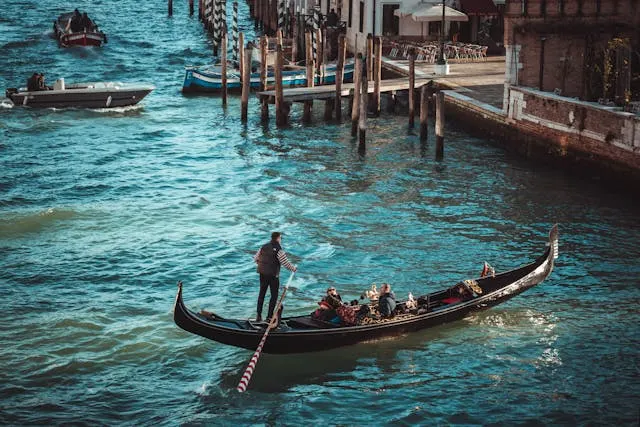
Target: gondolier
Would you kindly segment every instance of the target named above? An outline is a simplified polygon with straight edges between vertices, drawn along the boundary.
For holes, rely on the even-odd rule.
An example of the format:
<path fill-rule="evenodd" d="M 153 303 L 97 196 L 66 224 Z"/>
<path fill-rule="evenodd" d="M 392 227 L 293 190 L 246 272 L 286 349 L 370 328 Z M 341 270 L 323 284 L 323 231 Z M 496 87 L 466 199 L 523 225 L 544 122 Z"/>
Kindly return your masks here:
<path fill-rule="evenodd" d="M 279 275 L 281 265 L 293 272 L 297 271 L 297 267 L 289 262 L 285 252 L 281 246 L 281 232 L 273 232 L 271 235 L 271 241 L 262 246 L 256 253 L 254 259 L 257 265 L 257 270 L 260 276 L 260 289 L 257 304 L 257 312 L 256 321 L 262 321 L 262 310 L 267 289 L 270 289 L 270 297 L 268 313 L 268 319 L 272 317 L 278 297 L 279 287 Z"/>

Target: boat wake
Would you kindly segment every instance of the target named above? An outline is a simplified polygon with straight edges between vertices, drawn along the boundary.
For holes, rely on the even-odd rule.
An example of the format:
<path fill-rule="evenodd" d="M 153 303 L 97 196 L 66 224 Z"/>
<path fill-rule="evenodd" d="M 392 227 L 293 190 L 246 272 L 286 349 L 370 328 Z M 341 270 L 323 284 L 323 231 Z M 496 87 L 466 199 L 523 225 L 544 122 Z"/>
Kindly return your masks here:
<path fill-rule="evenodd" d="M 14 107 L 14 103 L 8 98 L 4 98 L 0 100 L 0 108 L 5 108 L 9 109 Z"/>
<path fill-rule="evenodd" d="M 94 109 L 90 109 L 90 111 L 99 113 L 118 114 L 124 114 L 132 112 L 138 112 L 142 110 L 144 106 L 140 104 L 135 105 L 120 107 L 100 108 Z"/>

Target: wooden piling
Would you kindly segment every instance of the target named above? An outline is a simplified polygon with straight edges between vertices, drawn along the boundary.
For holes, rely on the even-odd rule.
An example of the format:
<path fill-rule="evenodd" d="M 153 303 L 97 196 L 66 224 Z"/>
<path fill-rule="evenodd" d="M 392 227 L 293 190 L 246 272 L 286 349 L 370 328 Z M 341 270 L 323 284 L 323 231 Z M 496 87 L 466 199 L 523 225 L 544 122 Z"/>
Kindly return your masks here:
<path fill-rule="evenodd" d="M 360 112 L 360 99 L 361 81 L 363 76 L 362 67 L 362 54 L 358 53 L 356 57 L 354 68 L 354 75 L 353 79 L 354 85 L 353 97 L 351 110 L 351 114 L 352 126 L 351 133 L 354 138 L 357 134 Z"/>
<path fill-rule="evenodd" d="M 359 146 L 362 148 L 365 146 L 366 132 L 366 122 L 368 107 L 367 103 L 368 101 L 368 81 L 363 73 L 361 94 L 360 95 L 360 107 L 358 133 Z M 365 66 L 367 66 L 367 62 L 365 59 Z"/>
<path fill-rule="evenodd" d="M 342 116 L 342 108 L 341 99 L 342 85 L 344 70 L 344 65 L 346 53 L 346 44 L 344 35 L 340 35 L 338 42 L 338 58 L 336 70 L 336 78 L 335 83 L 336 87 L 335 102 L 336 119 L 341 122 Z"/>
<path fill-rule="evenodd" d="M 428 107 L 430 94 L 427 85 L 423 85 L 421 88 L 420 107 L 420 141 L 426 141 L 428 136 Z"/>
<path fill-rule="evenodd" d="M 415 117 L 414 109 L 415 103 L 414 99 L 415 83 L 415 58 L 412 52 L 409 57 L 409 80 L 408 99 L 409 127 L 412 128 L 414 127 L 414 115 Z"/>
<path fill-rule="evenodd" d="M 335 103 L 335 101 L 330 99 L 325 100 L 325 105 L 324 118 L 326 121 L 330 121 L 333 116 L 333 110 Z"/>
<path fill-rule="evenodd" d="M 267 72 L 268 40 L 267 36 L 263 36 L 260 40 L 261 65 L 260 72 L 260 90 L 265 91 L 267 88 Z M 269 116 L 268 103 L 268 97 L 261 98 L 261 121 L 267 121 Z"/>
<path fill-rule="evenodd" d="M 324 75 L 322 72 L 324 49 L 322 34 L 323 36 L 323 31 L 319 28 L 316 33 L 317 41 L 317 65 L 316 63 L 317 74 L 319 77 L 319 84 L 324 84 Z"/>
<path fill-rule="evenodd" d="M 374 112 L 376 116 L 379 116 L 380 112 L 381 97 L 380 93 L 381 75 L 382 51 L 382 37 L 376 37 L 375 50 L 374 78 Z"/>
<path fill-rule="evenodd" d="M 245 50 L 245 59 L 244 63 L 242 88 L 241 103 L 241 121 L 246 122 L 248 118 L 248 103 L 250 87 L 251 61 L 252 51 L 252 47 L 250 43 Z"/>
<path fill-rule="evenodd" d="M 193 16 L 194 14 L 194 0 L 189 0 L 189 16 Z"/>
<path fill-rule="evenodd" d="M 283 38 L 282 29 L 278 28 L 276 32 L 276 43 L 281 46 L 283 45 Z"/>
<path fill-rule="evenodd" d="M 173 13 L 173 2 L 172 0 L 168 0 L 168 16 L 171 17 L 172 17 Z"/>
<path fill-rule="evenodd" d="M 244 35 L 241 31 L 239 34 L 238 44 L 239 46 L 239 64 L 240 81 L 242 82 L 244 75 L 243 67 L 244 65 Z"/>
<path fill-rule="evenodd" d="M 292 18 L 291 26 L 292 36 L 291 57 L 291 61 L 294 65 L 297 61 L 298 37 L 298 22 L 296 17 Z"/>
<path fill-rule="evenodd" d="M 285 126 L 287 122 L 287 116 L 283 93 L 282 72 L 284 62 L 283 57 L 283 48 L 281 44 L 277 44 L 276 49 L 275 79 L 275 97 L 276 119 L 276 126 Z"/>
<path fill-rule="evenodd" d="M 314 87 L 314 67 L 312 47 L 312 40 L 310 32 L 306 32 L 305 35 L 306 61 L 306 73 L 307 87 Z M 311 121 L 311 114 L 313 102 L 312 100 L 304 101 L 303 122 L 307 123 Z"/>
<path fill-rule="evenodd" d="M 440 91 L 436 93 L 436 125 L 435 123 L 436 131 L 436 159 L 440 160 L 443 158 L 444 150 L 444 131 L 445 125 L 444 102 L 444 93 Z"/>
<path fill-rule="evenodd" d="M 260 90 L 262 91 L 267 90 L 267 74 L 268 66 L 267 62 L 268 54 L 268 40 L 267 36 L 263 36 L 260 40 L 260 51 L 261 57 L 260 55 L 261 60 L 260 73 Z"/>
<path fill-rule="evenodd" d="M 221 74 L 222 96 L 222 105 L 225 106 L 227 105 L 227 33 L 223 33 L 221 41 Z"/>
<path fill-rule="evenodd" d="M 370 33 L 367 35 L 366 50 L 366 62 L 365 60 L 366 68 L 366 76 L 368 81 L 372 81 L 373 79 L 373 37 Z"/>

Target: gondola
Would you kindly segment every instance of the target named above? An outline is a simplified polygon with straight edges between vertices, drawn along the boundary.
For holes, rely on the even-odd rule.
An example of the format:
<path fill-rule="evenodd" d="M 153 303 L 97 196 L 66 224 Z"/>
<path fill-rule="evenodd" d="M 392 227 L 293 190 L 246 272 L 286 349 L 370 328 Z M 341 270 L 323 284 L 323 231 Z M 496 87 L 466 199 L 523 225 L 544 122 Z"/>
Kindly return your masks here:
<path fill-rule="evenodd" d="M 418 298 L 418 307 L 397 315 L 390 319 L 384 319 L 356 326 L 341 326 L 315 320 L 309 316 L 283 317 L 276 328 L 272 329 L 263 348 L 263 352 L 277 354 L 315 352 L 412 332 L 459 320 L 471 313 L 486 309 L 506 301 L 543 281 L 551 272 L 558 254 L 558 230 L 555 224 L 549 234 L 549 239 L 544 252 L 538 259 L 531 263 L 507 272 L 463 281 L 451 287 Z M 265 332 L 266 324 L 242 319 L 227 319 L 210 312 L 197 313 L 188 309 L 183 302 L 183 287 L 180 281 L 174 307 L 174 322 L 184 330 L 221 343 L 248 349 L 255 350 Z M 462 285 L 470 291 L 466 299 L 457 298 L 457 292 Z"/>

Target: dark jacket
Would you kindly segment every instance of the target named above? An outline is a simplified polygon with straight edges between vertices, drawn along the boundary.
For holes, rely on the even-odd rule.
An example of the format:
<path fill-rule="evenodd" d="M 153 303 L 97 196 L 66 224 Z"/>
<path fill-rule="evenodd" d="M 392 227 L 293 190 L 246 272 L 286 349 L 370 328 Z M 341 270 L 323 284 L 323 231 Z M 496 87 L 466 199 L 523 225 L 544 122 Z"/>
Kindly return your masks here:
<path fill-rule="evenodd" d="M 385 317 L 389 317 L 393 315 L 396 307 L 396 303 L 395 296 L 393 292 L 388 292 L 379 297 L 379 307 L 378 309 L 381 316 Z"/>
<path fill-rule="evenodd" d="M 270 241 L 270 242 L 262 246 L 257 257 L 258 271 L 261 274 L 269 276 L 279 277 L 280 269 L 280 262 L 278 259 L 278 252 L 282 250 L 280 244 L 276 241 Z"/>

